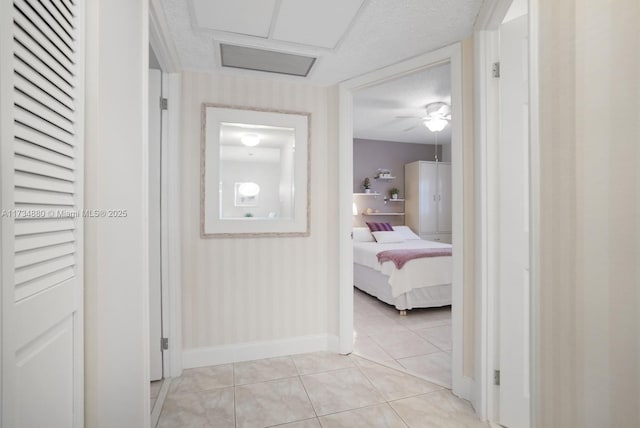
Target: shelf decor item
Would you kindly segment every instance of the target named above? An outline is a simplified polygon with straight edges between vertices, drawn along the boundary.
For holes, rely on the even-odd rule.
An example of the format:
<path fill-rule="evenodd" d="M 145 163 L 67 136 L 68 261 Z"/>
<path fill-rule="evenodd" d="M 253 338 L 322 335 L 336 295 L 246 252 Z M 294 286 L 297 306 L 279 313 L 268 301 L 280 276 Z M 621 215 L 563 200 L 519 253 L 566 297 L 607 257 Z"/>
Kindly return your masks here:
<path fill-rule="evenodd" d="M 398 199 L 399 195 L 399 189 L 394 187 L 390 189 L 389 190 L 389 194 L 391 199 Z"/>
<path fill-rule="evenodd" d="M 393 178 L 390 170 L 385 168 L 381 168 L 377 170 L 377 173 L 375 177 L 377 179 L 389 179 Z"/>
<path fill-rule="evenodd" d="M 367 177 L 364 179 L 363 186 L 365 193 L 371 193 L 371 182 L 369 178 Z"/>

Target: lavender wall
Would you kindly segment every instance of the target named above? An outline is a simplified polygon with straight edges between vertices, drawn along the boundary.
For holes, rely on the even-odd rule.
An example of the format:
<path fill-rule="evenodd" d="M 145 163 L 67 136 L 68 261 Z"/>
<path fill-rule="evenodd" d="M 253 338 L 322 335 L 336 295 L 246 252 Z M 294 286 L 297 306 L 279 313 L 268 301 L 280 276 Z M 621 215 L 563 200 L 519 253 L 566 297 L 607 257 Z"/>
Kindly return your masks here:
<path fill-rule="evenodd" d="M 372 184 L 372 190 L 382 194 L 376 198 L 369 196 L 353 196 L 360 214 L 368 208 L 382 212 L 404 212 L 404 202 L 392 202 L 385 204 L 383 198 L 388 196 L 388 190 L 396 186 L 400 191 L 399 198 L 404 198 L 404 164 L 419 160 L 434 160 L 435 150 L 435 145 L 416 144 L 360 139 L 354 139 L 353 152 L 354 163 L 353 192 L 358 193 L 364 192 L 362 185 L 365 177 L 369 177 Z M 400 216 L 392 217 L 366 217 L 358 214 L 354 219 L 354 226 L 364 226 L 366 221 L 384 221 L 396 225 L 404 225 L 404 218 Z M 378 168 L 389 168 L 396 180 L 374 180 Z M 442 157 L 442 148 L 438 147 L 438 152 Z"/>

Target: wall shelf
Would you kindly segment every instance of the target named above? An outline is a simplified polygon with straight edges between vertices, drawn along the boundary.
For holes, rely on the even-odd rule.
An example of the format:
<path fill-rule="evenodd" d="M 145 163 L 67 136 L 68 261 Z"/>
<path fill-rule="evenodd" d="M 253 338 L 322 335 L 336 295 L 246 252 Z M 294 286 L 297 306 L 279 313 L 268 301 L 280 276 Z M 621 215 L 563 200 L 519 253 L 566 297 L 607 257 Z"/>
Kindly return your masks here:
<path fill-rule="evenodd" d="M 374 177 L 375 180 L 392 180 L 396 179 L 396 177 Z"/>
<path fill-rule="evenodd" d="M 372 196 L 374 197 L 379 196 L 382 194 L 377 192 L 372 192 L 370 193 L 353 193 L 354 196 Z"/>
<path fill-rule="evenodd" d="M 382 213 L 369 213 L 363 212 L 362 215 L 365 216 L 403 216 L 406 214 L 402 213 L 394 213 L 396 212 L 390 213 L 386 213 L 388 212 Z"/>
<path fill-rule="evenodd" d="M 399 199 L 401 198 L 396 199 L 390 198 L 384 198 L 385 202 L 405 202 L 405 199 Z"/>

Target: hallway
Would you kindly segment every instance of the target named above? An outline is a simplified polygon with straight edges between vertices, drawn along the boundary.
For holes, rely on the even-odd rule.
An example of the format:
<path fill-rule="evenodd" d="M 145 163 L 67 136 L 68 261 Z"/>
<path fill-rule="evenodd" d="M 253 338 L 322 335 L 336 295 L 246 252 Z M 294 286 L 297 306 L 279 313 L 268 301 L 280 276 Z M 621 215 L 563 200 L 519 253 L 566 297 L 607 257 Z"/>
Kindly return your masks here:
<path fill-rule="evenodd" d="M 173 380 L 157 428 L 209 427 L 295 427 L 299 428 L 326 427 L 391 427 L 478 428 L 488 426 L 476 418 L 469 403 L 454 397 L 448 389 L 353 355 L 345 356 L 328 353 L 313 353 L 186 370 L 182 376 Z"/>

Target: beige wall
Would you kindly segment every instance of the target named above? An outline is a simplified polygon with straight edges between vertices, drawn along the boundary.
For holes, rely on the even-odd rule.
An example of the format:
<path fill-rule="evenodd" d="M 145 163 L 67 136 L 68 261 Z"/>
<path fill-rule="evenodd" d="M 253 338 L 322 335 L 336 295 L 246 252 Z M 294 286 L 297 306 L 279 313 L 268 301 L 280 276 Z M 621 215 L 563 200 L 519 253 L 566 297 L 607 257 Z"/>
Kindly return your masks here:
<path fill-rule="evenodd" d="M 540 396 L 541 416 L 537 426 L 571 428 L 640 427 L 640 79 L 640 2 L 636 0 L 596 0 L 587 2 L 576 0 L 540 0 L 541 173 L 541 265 Z"/>
<path fill-rule="evenodd" d="M 337 89 L 303 84 L 228 75 L 185 72 L 183 76 L 182 121 L 182 233 L 183 347 L 189 349 L 320 334 L 337 335 L 337 205 Z M 311 236 L 306 238 L 270 238 L 202 239 L 199 232 L 200 212 L 200 109 L 202 102 L 207 102 L 311 112 Z"/>
<path fill-rule="evenodd" d="M 337 334 L 338 310 L 337 279 L 337 116 L 337 89 L 271 80 L 241 77 L 224 74 L 183 73 L 182 182 L 183 227 L 182 231 L 183 345 L 186 350 L 257 341 L 265 341 L 316 334 Z M 199 234 L 199 212 L 200 106 L 202 101 L 312 112 L 311 233 L 310 238 L 202 239 Z M 475 316 L 474 199 L 473 82 L 473 50 L 472 39 L 463 42 L 464 150 L 464 226 L 465 230 L 463 371 L 465 376 L 473 377 Z"/>
<path fill-rule="evenodd" d="M 464 337 L 463 346 L 463 375 L 474 378 L 475 326 L 475 215 L 474 163 L 474 112 L 473 61 L 473 38 L 462 41 L 462 68 L 463 124 L 463 152 L 464 176 L 463 181 L 464 191 L 464 213 L 463 217 L 464 231 L 464 296 L 463 333 Z"/>

